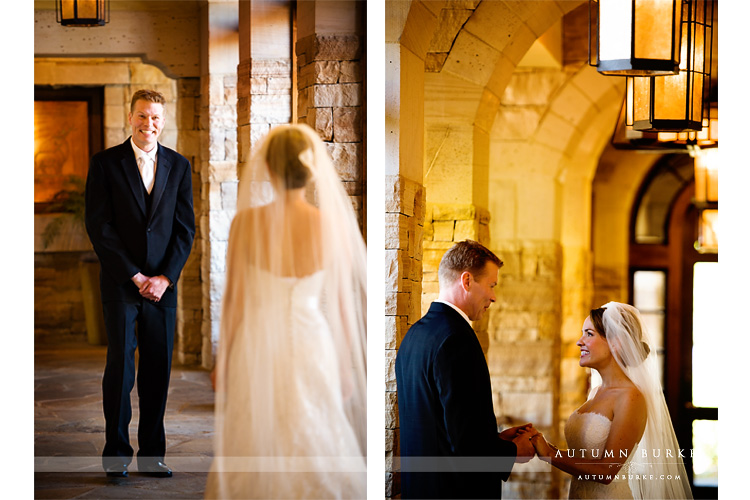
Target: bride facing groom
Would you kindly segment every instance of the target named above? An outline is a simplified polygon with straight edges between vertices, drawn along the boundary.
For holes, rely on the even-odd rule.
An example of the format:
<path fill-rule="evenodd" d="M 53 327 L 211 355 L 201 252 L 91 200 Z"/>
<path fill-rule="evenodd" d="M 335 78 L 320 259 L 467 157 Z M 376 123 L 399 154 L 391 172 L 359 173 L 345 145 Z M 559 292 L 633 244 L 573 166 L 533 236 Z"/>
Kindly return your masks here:
<path fill-rule="evenodd" d="M 507 481 L 515 463 L 526 463 L 535 455 L 572 476 L 569 498 L 648 499 L 693 498 L 661 387 L 656 357 L 651 351 L 652 344 L 637 308 L 613 301 L 593 311 L 583 324 L 582 337 L 576 342 L 581 351 L 580 366 L 598 371 L 603 382 L 590 393 L 589 399 L 569 417 L 564 433 L 570 450 L 557 449 L 531 423 L 497 432 L 492 404 L 489 373 L 484 355 L 468 320 L 478 320 L 495 300 L 494 288 L 502 262 L 492 252 L 474 241 L 460 242 L 446 252 L 439 266 L 440 295 L 423 318 L 413 325 L 402 341 L 396 360 L 401 444 L 402 498 L 501 498 L 501 481 Z"/>
<path fill-rule="evenodd" d="M 572 475 L 569 498 L 625 499 L 676 499 L 693 498 L 687 475 L 661 387 L 656 357 L 651 351 L 652 343 L 638 310 L 628 304 L 611 302 L 593 310 L 583 323 L 582 335 L 576 344 L 580 349 L 580 366 L 596 370 L 601 377 L 601 384 L 592 390 L 587 401 L 570 416 L 565 426 L 565 437 L 570 449 L 562 450 L 547 442 L 542 433 L 529 433 L 528 438 L 534 446 L 539 458 Z"/>

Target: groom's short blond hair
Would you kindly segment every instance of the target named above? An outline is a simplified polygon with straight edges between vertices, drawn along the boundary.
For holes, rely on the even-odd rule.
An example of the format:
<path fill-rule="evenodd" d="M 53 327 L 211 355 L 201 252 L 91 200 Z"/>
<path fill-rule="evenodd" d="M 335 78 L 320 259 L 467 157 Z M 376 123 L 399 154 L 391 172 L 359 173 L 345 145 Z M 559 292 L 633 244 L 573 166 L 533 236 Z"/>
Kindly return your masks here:
<path fill-rule="evenodd" d="M 463 272 L 468 271 L 476 278 L 480 276 L 488 262 L 494 262 L 499 268 L 503 266 L 503 262 L 491 251 L 476 241 L 468 240 L 457 243 L 446 252 L 442 258 L 440 263 L 438 272 L 439 282 L 441 286 L 445 286 L 457 280 Z"/>

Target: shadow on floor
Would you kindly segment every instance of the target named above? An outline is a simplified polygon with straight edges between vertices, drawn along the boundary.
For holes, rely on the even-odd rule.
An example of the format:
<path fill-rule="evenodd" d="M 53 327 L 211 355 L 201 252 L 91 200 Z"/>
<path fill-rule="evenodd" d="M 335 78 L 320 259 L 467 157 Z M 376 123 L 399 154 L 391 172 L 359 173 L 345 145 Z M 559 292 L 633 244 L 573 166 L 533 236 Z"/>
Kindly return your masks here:
<path fill-rule="evenodd" d="M 135 498 L 139 499 L 202 498 L 208 469 L 212 455 L 213 423 L 213 395 L 208 372 L 202 369 L 173 366 L 165 422 L 167 437 L 167 453 L 165 461 L 175 471 L 172 478 L 160 479 L 139 475 L 134 459 L 129 477 L 124 479 L 108 479 L 100 468 L 100 457 L 104 444 L 104 421 L 101 396 L 101 380 L 105 363 L 106 347 L 92 346 L 82 342 L 54 344 L 40 342 L 35 347 L 34 404 L 35 498 L 50 499 L 93 498 Z M 137 452 L 137 423 L 138 419 L 137 388 L 132 392 L 133 416 L 130 428 L 131 443 Z"/>

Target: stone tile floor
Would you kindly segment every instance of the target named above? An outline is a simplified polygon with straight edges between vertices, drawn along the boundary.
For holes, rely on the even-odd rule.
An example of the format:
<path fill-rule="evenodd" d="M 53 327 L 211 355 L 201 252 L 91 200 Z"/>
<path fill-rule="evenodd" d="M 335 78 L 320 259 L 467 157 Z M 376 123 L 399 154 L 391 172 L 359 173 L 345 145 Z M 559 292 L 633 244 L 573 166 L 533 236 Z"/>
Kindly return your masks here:
<path fill-rule="evenodd" d="M 172 478 L 160 479 L 138 475 L 135 459 L 131 464 L 129 477 L 124 479 L 108 479 L 100 468 L 100 455 L 104 445 L 104 420 L 101 403 L 101 381 L 107 348 L 80 343 L 67 342 L 59 344 L 39 343 L 34 351 L 34 443 L 35 465 L 34 484 L 35 498 L 46 499 L 96 498 L 107 499 L 183 499 L 202 498 L 212 454 L 213 422 L 213 395 L 208 372 L 198 368 L 189 368 L 173 365 L 166 417 L 167 447 L 166 463 L 175 471 Z M 138 413 L 136 388 L 132 392 L 133 416 L 130 430 L 131 442 L 136 450 Z"/>

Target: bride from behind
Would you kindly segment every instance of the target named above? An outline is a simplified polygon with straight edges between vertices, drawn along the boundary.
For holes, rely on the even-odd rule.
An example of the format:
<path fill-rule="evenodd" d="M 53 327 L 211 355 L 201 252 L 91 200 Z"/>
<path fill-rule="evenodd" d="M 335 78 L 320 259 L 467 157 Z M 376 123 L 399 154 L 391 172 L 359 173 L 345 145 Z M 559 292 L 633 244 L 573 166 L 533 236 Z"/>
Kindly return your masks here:
<path fill-rule="evenodd" d="M 219 345 L 216 367 L 215 456 L 208 479 L 206 498 L 366 498 L 366 334 L 365 327 L 366 285 L 365 247 L 351 204 L 320 138 L 307 125 L 283 125 L 272 129 L 240 176 L 236 214 L 231 226 L 227 249 L 226 286 L 223 298 Z"/>
<path fill-rule="evenodd" d="M 692 498 L 687 476 L 661 387 L 656 357 L 650 350 L 651 342 L 638 310 L 627 304 L 611 302 L 591 312 L 584 322 L 581 337 L 576 344 L 580 349 L 580 366 L 596 370 L 601 377 L 601 384 L 593 389 L 588 400 L 569 417 L 564 431 L 569 450 L 561 450 L 549 444 L 541 433 L 530 438 L 541 459 L 572 475 L 569 498 L 608 499 L 679 499 Z"/>

